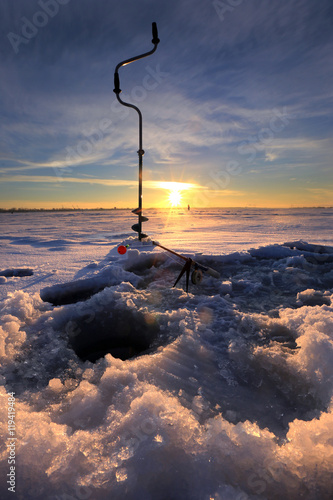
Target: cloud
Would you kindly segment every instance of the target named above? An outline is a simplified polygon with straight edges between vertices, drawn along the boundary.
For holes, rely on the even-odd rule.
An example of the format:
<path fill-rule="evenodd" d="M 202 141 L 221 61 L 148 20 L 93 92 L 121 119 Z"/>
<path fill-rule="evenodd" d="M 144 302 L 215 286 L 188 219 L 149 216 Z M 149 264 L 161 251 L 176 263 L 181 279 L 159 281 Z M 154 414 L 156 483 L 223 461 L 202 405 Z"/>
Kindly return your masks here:
<path fill-rule="evenodd" d="M 313 170 L 328 175 L 332 155 L 333 109 L 332 91 L 333 69 L 331 62 L 333 47 L 332 29 L 333 5 L 330 0 L 315 2 L 310 0 L 235 2 L 222 21 L 212 2 L 198 0 L 133 2 L 126 0 L 120 2 L 69 0 L 49 22 L 15 54 L 8 40 L 8 32 L 22 33 L 22 17 L 32 20 L 40 3 L 15 0 L 15 9 L 9 1 L 0 3 L 2 74 L 1 81 L 0 172 L 10 178 L 23 179 L 21 174 L 45 181 L 50 169 L 66 179 L 81 179 L 92 171 L 103 184 L 111 169 L 116 181 L 129 177 L 137 166 L 138 124 L 136 113 L 119 105 L 112 91 L 114 66 L 121 60 L 151 48 L 151 21 L 157 21 L 161 42 L 154 56 L 125 67 L 121 74 L 122 93 L 142 109 L 146 172 L 162 179 L 201 179 L 208 171 L 222 169 L 231 161 L 238 161 L 243 167 L 244 178 L 251 169 L 271 174 L 273 167 L 286 176 L 290 168 L 301 169 L 308 177 Z M 287 127 L 275 134 L 272 142 L 260 142 L 260 131 L 268 127 L 275 108 L 287 110 L 293 117 Z M 256 163 L 251 164 L 238 152 L 242 141 L 256 145 Z M 147 65 L 159 74 L 147 89 Z M 103 128 L 106 119 L 113 123 Z"/>
<path fill-rule="evenodd" d="M 138 187 L 138 180 L 111 179 L 89 178 L 64 177 L 60 176 L 46 176 L 24 175 L 17 175 L 15 176 L 5 176 L 1 177 L 1 183 L 8 183 L 63 183 L 61 182 L 80 184 L 96 184 L 113 187 Z M 203 187 L 196 183 L 174 182 L 165 182 L 149 180 L 144 182 L 144 187 L 148 189 L 164 189 L 168 190 L 178 188 L 180 191 L 192 189 L 191 190 L 203 189 Z"/>
<path fill-rule="evenodd" d="M 317 195 L 331 197 L 331 200 L 333 200 L 333 187 L 331 188 L 305 188 L 306 190 L 307 191 L 315 195 Z"/>

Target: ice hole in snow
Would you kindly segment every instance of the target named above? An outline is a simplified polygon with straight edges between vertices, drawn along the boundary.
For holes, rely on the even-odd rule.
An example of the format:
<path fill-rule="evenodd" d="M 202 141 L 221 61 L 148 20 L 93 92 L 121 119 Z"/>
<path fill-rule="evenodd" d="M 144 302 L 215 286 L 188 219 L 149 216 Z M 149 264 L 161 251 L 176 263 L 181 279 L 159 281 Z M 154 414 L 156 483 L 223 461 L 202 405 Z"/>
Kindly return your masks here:
<path fill-rule="evenodd" d="M 102 309 L 92 315 L 88 308 L 83 314 L 76 317 L 67 324 L 66 328 L 70 345 L 80 359 L 84 361 L 88 360 L 94 362 L 109 353 L 114 357 L 124 360 L 137 356 L 150 348 L 158 336 L 160 328 L 153 314 L 136 310 L 135 308 L 117 304 L 112 307 Z"/>

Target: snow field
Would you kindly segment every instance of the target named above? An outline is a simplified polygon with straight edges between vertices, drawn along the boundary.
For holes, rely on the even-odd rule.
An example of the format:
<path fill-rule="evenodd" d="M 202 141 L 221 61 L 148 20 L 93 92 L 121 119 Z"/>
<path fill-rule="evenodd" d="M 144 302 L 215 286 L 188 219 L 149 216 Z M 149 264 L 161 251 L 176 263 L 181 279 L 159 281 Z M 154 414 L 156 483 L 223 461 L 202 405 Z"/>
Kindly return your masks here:
<path fill-rule="evenodd" d="M 331 473 L 333 469 L 333 280 L 331 247 L 291 240 L 286 244 L 272 244 L 215 255 L 203 252 L 196 255 L 198 261 L 220 271 L 221 280 L 205 276 L 201 286 L 190 285 L 189 295 L 181 287 L 171 288 L 181 267 L 157 249 L 131 250 L 121 259 L 113 249 L 100 260 L 90 261 L 72 275 L 72 293 L 100 284 L 100 290 L 85 300 L 56 307 L 42 300 L 34 287 L 13 290 L 9 282 L 7 294 L 0 304 L 1 418 L 0 470 L 3 478 L 7 472 L 7 391 L 15 391 L 16 402 L 18 499 L 105 499 L 156 500 L 166 498 L 202 500 L 229 500 L 332 499 L 333 493 Z M 99 342 L 94 362 L 79 357 L 77 352 L 84 342 L 91 349 Z M 62 294 L 66 287 L 51 280 L 38 284 L 53 294 Z M 103 352 L 103 342 L 111 340 L 110 353 Z M 6 486 L 2 483 L 1 498 L 7 498 Z M 33 277 L 21 276 L 8 279 L 29 280 Z M 6 269 L 21 269 L 8 262 Z M 26 266 L 33 268 L 27 255 Z"/>

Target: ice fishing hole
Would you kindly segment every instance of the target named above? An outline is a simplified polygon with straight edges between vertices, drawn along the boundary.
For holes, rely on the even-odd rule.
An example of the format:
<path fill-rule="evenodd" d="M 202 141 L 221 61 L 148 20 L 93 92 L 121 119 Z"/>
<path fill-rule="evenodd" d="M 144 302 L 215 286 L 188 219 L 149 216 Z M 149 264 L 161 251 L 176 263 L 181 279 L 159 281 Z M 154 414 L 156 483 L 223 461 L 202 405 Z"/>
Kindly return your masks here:
<path fill-rule="evenodd" d="M 154 315 L 127 307 L 122 304 L 122 306 L 114 305 L 111 307 L 107 307 L 93 315 L 88 311 L 84 312 L 72 319 L 67 323 L 65 328 L 70 346 L 81 360 L 94 362 L 103 357 L 108 353 L 117 358 L 124 360 L 132 358 L 144 353 L 150 348 L 159 335 L 160 329 L 158 321 Z"/>

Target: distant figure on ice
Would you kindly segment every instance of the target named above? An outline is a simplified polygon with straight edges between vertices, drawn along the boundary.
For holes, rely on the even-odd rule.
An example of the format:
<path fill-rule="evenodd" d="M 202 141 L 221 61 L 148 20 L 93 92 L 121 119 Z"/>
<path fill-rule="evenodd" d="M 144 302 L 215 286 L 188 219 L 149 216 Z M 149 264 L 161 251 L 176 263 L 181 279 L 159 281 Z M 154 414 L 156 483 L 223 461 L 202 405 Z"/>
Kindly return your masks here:
<path fill-rule="evenodd" d="M 188 212 L 190 209 L 190 205 L 188 203 Z"/>

